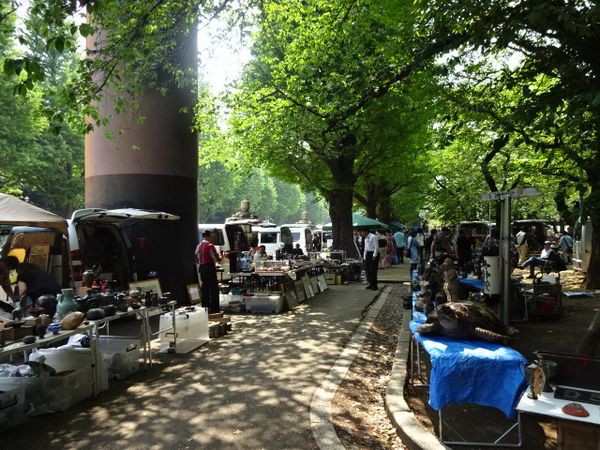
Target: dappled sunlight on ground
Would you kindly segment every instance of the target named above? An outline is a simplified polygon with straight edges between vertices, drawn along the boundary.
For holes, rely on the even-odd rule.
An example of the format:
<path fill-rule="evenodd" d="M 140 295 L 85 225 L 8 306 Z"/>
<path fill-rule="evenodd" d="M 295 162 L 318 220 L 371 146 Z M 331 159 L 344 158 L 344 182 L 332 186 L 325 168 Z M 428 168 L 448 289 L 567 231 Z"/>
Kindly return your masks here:
<path fill-rule="evenodd" d="M 67 412 L 35 418 L 32 422 L 3 433 L 2 443 L 10 444 L 10 448 L 145 448 L 315 448 L 309 425 L 309 407 L 312 394 L 325 376 L 360 319 L 361 312 L 376 294 L 362 292 L 358 299 L 345 296 L 345 286 L 337 286 L 303 305 L 294 312 L 267 316 L 233 315 L 233 332 L 206 345 L 187 355 L 158 355 L 158 361 L 151 369 L 137 373 L 123 380 L 112 382 L 110 390 L 99 395 L 98 399 L 88 399 Z M 339 303 L 339 308 L 353 313 L 343 320 L 337 319 L 320 305 L 327 301 Z M 26 432 L 33 427 L 37 432 L 32 436 Z"/>

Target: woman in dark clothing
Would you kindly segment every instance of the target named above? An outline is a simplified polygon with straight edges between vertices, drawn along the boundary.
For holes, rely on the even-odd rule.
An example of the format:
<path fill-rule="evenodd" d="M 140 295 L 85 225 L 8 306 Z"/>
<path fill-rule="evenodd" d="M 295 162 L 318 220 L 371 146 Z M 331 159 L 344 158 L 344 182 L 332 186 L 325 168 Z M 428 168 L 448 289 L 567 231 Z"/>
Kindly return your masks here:
<path fill-rule="evenodd" d="M 473 247 L 473 238 L 465 234 L 464 230 L 460 230 L 456 243 L 457 254 L 458 260 L 458 266 L 460 272 L 470 272 L 473 255 L 472 251 Z"/>
<path fill-rule="evenodd" d="M 54 280 L 50 274 L 40 269 L 36 265 L 22 263 L 17 268 L 17 290 L 15 293 L 18 298 L 18 303 L 23 307 L 28 308 L 33 307 L 40 296 L 49 294 L 56 295 L 60 292 L 61 288 L 59 284 Z"/>

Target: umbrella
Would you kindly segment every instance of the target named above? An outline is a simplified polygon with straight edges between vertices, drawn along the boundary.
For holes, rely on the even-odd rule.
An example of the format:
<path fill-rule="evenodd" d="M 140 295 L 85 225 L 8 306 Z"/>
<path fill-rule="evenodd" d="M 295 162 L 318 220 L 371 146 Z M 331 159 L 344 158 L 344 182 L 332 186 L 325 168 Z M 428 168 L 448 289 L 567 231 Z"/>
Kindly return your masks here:
<path fill-rule="evenodd" d="M 387 229 L 388 225 L 379 221 L 362 215 L 357 213 L 353 213 L 352 215 L 353 229 L 356 230 L 381 229 Z M 323 230 L 332 228 L 332 224 L 328 223 L 323 226 Z"/>
<path fill-rule="evenodd" d="M 43 227 L 55 229 L 67 235 L 67 224 L 66 220 L 50 212 L 23 201 L 11 195 L 0 193 L 0 224 L 19 226 L 30 226 Z"/>
<path fill-rule="evenodd" d="M 389 226 L 375 219 L 370 218 L 357 213 L 352 214 L 353 225 L 353 229 L 359 230 L 370 229 L 387 229 Z"/>

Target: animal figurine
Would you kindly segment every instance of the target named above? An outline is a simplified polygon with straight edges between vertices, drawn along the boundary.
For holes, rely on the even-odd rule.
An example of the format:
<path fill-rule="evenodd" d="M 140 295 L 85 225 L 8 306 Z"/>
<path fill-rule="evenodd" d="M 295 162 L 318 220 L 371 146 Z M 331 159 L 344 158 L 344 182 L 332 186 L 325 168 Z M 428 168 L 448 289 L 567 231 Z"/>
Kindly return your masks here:
<path fill-rule="evenodd" d="M 437 306 L 427 319 L 416 331 L 421 334 L 440 334 L 455 338 L 464 339 L 481 339 L 493 342 L 505 343 L 510 336 L 516 333 L 515 329 L 511 327 L 507 327 L 489 308 L 482 304 L 470 302 L 449 302 Z"/>
<path fill-rule="evenodd" d="M 535 361 L 525 367 L 525 373 L 526 379 L 529 385 L 530 389 L 529 393 L 527 395 L 529 399 L 537 400 L 539 395 L 541 395 L 543 385 L 545 384 L 545 378 L 543 370 L 541 366 Z"/>
<path fill-rule="evenodd" d="M 447 301 L 451 302 L 459 300 L 460 285 L 458 279 L 458 273 L 451 258 L 446 258 L 442 265 L 443 269 L 443 280 L 444 282 L 443 287 L 445 294 L 446 292 Z"/>

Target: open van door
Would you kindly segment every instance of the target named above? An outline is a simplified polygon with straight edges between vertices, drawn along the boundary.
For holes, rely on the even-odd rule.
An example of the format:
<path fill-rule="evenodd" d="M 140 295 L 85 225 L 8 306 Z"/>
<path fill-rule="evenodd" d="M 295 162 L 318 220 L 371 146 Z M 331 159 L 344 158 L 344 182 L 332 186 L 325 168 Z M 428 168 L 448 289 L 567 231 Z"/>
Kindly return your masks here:
<path fill-rule="evenodd" d="M 20 263 L 27 263 L 32 264 L 51 274 L 52 278 L 63 287 L 67 287 L 71 286 L 71 281 L 69 259 L 68 245 L 67 240 L 63 233 L 55 229 L 48 228 L 15 226 L 11 229 L 8 234 L 0 252 L 1 256 L 14 256 L 18 259 Z"/>
<path fill-rule="evenodd" d="M 125 229 L 142 220 L 178 220 L 179 216 L 163 212 L 130 208 L 112 209 L 88 208 L 75 211 L 69 221 L 69 240 L 74 281 L 77 288 L 81 286 L 83 272 L 88 269 L 101 267 L 101 278 L 115 280 L 119 288 L 127 288 L 129 281 L 137 281 L 137 274 L 135 268 L 135 257 L 132 251 L 132 245 Z"/>

